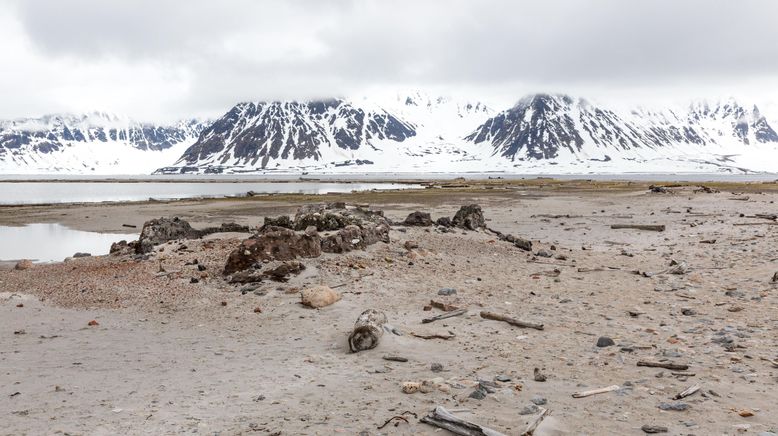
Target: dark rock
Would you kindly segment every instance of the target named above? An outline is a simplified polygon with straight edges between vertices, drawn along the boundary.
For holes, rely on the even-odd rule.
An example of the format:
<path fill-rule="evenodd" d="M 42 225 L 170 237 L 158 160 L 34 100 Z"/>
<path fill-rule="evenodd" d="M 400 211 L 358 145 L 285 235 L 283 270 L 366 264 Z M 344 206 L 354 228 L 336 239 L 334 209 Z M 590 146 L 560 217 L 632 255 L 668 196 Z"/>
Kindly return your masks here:
<path fill-rule="evenodd" d="M 774 283 L 778 283 L 778 272 L 775 272 L 773 276 L 772 277 L 771 282 Z"/>
<path fill-rule="evenodd" d="M 294 260 L 290 261 L 286 261 L 275 267 L 269 268 L 264 270 L 263 275 L 268 278 L 275 281 L 286 282 L 289 278 L 290 275 L 296 275 L 305 270 L 305 266 L 301 262 Z"/>
<path fill-rule="evenodd" d="M 91 255 L 92 254 L 88 253 L 77 252 L 71 257 L 76 258 L 91 257 Z"/>
<path fill-rule="evenodd" d="M 539 396 L 533 396 L 530 401 L 534 404 L 539 406 L 547 404 L 547 399 L 543 397 Z"/>
<path fill-rule="evenodd" d="M 448 296 L 453 295 L 457 293 L 456 289 L 452 288 L 443 288 L 438 291 L 438 295 L 444 296 Z"/>
<path fill-rule="evenodd" d="M 243 241 L 239 247 L 229 254 L 224 270 L 225 275 L 244 270 L 248 268 L 257 262 L 275 260 L 284 261 L 293 260 L 298 257 L 311 258 L 320 256 L 322 251 L 322 240 L 317 236 L 312 236 L 279 227 L 266 227 L 263 232 Z"/>
<path fill-rule="evenodd" d="M 658 405 L 659 409 L 666 411 L 684 411 L 690 408 L 689 404 L 679 402 L 673 403 L 662 402 Z"/>
<path fill-rule="evenodd" d="M 597 347 L 607 347 L 615 345 L 615 343 L 612 338 L 607 337 L 603 336 L 598 339 L 598 340 L 596 344 Z"/>
<path fill-rule="evenodd" d="M 683 308 L 681 311 L 682 314 L 686 316 L 693 316 L 697 314 L 698 313 L 694 310 L 690 308 Z"/>
<path fill-rule="evenodd" d="M 418 242 L 410 240 L 409 240 L 404 243 L 404 247 L 405 249 L 410 251 L 411 250 L 418 248 L 419 246 Z"/>
<path fill-rule="evenodd" d="M 192 228 L 188 222 L 176 217 L 172 219 L 166 218 L 153 219 L 144 223 L 138 242 L 135 248 L 137 254 L 141 254 L 150 253 L 156 245 L 173 240 L 186 239 L 194 239 L 202 236 L 201 232 Z"/>
<path fill-rule="evenodd" d="M 194 277 L 193 276 L 190 280 L 190 283 L 197 284 L 195 283 L 199 283 L 199 279 Z"/>
<path fill-rule="evenodd" d="M 481 400 L 485 398 L 487 394 L 487 393 L 479 384 L 479 387 L 470 394 L 469 397 L 474 399 Z"/>
<path fill-rule="evenodd" d="M 358 249 L 363 249 L 370 245 L 380 242 L 389 243 L 389 226 L 385 224 L 374 225 L 372 224 L 366 224 L 362 227 L 355 225 L 349 225 L 336 233 L 325 237 L 321 241 L 321 251 L 329 253 L 342 253 Z"/>
<path fill-rule="evenodd" d="M 432 372 L 439 372 L 443 371 L 443 365 L 439 363 L 432 363 L 430 368 Z"/>
<path fill-rule="evenodd" d="M 112 243 L 108 254 L 115 255 L 128 255 L 135 254 L 137 251 L 138 241 L 132 241 L 128 243 L 125 239 L 116 243 Z"/>
<path fill-rule="evenodd" d="M 362 220 L 356 217 L 345 215 L 340 213 L 328 212 L 313 212 L 309 213 L 299 214 L 295 217 L 294 230 L 305 230 L 312 225 L 319 231 L 338 230 L 350 225 L 361 224 Z"/>
<path fill-rule="evenodd" d="M 480 206 L 476 204 L 462 206 L 457 212 L 452 220 L 452 224 L 455 226 L 471 230 L 477 230 L 485 227 L 485 219 Z"/>
<path fill-rule="evenodd" d="M 441 217 L 436 220 L 436 224 L 439 226 L 446 227 L 452 227 L 452 222 L 450 218 L 446 217 Z"/>
<path fill-rule="evenodd" d="M 207 269 L 205 265 L 199 264 L 197 266 L 198 271 L 202 271 L 201 272 L 206 270 Z"/>
<path fill-rule="evenodd" d="M 217 227 L 208 227 L 199 231 L 200 233 L 199 237 L 210 234 L 217 233 L 249 233 L 250 231 L 249 227 L 232 222 L 233 223 L 223 223 Z"/>
<path fill-rule="evenodd" d="M 279 227 L 290 229 L 294 229 L 294 224 L 291 218 L 287 215 L 284 215 L 273 218 L 273 217 L 264 217 L 264 223 L 262 227 L 263 228 L 268 226 Z"/>
<path fill-rule="evenodd" d="M 641 430 L 645 433 L 649 434 L 664 433 L 668 432 L 668 428 L 667 427 L 652 425 L 642 425 Z"/>
<path fill-rule="evenodd" d="M 547 380 L 547 376 L 541 372 L 539 368 L 534 368 L 534 380 L 537 382 L 544 382 Z"/>
<path fill-rule="evenodd" d="M 430 214 L 425 212 L 415 211 L 408 215 L 403 224 L 407 226 L 431 226 L 433 222 L 432 221 Z"/>

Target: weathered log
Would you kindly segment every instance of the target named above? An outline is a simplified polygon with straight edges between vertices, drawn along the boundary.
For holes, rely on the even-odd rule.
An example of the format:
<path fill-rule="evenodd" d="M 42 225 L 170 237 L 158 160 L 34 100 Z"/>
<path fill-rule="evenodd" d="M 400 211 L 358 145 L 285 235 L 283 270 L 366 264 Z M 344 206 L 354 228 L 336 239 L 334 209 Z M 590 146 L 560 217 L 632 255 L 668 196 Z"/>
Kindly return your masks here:
<path fill-rule="evenodd" d="M 593 395 L 605 393 L 615 391 L 621 388 L 617 385 L 611 385 L 611 386 L 590 390 L 573 393 L 572 396 L 574 398 L 582 398 L 587 397 Z"/>
<path fill-rule="evenodd" d="M 436 334 L 438 333 L 429 334 L 417 333 L 411 332 L 410 334 L 415 337 L 423 339 L 440 339 L 447 340 L 451 339 L 455 337 L 455 333 L 450 332 L 447 334 Z"/>
<path fill-rule="evenodd" d="M 430 306 L 442 310 L 446 312 L 450 312 L 459 309 L 459 307 L 445 303 L 436 301 L 435 300 L 431 300 L 430 302 Z"/>
<path fill-rule="evenodd" d="M 388 321 L 385 314 L 374 309 L 368 309 L 359 316 L 356 322 L 353 330 L 348 339 L 350 350 L 353 352 L 357 352 L 371 349 L 376 347 L 383 333 L 383 325 Z"/>
<path fill-rule="evenodd" d="M 436 408 L 426 416 L 421 419 L 421 422 L 445 429 L 455 434 L 465 436 L 505 436 L 505 434 L 459 418 L 455 416 L 441 406 L 436 406 Z"/>
<path fill-rule="evenodd" d="M 665 225 L 654 225 L 632 224 L 613 224 L 610 229 L 633 229 L 651 231 L 655 231 L 660 232 L 665 231 L 666 227 Z"/>
<path fill-rule="evenodd" d="M 502 321 L 507 323 L 511 325 L 523 328 L 530 328 L 538 330 L 543 330 L 544 328 L 543 324 L 539 324 L 526 322 L 515 319 L 507 316 L 485 311 L 483 311 L 479 314 L 482 318 L 491 320 Z"/>
<path fill-rule="evenodd" d="M 539 414 L 534 418 L 532 422 L 529 423 L 527 428 L 520 436 L 532 436 L 537 428 L 546 416 L 550 415 L 551 411 L 549 409 L 541 408 Z"/>
<path fill-rule="evenodd" d="M 690 365 L 682 364 L 678 364 L 667 362 L 640 361 L 638 361 L 636 366 L 646 367 L 663 368 L 671 370 L 680 371 L 684 371 L 688 369 Z"/>
<path fill-rule="evenodd" d="M 468 309 L 460 309 L 454 311 L 448 312 L 432 317 L 423 319 L 421 323 L 430 323 L 436 321 L 453 317 L 462 315 L 466 313 Z"/>

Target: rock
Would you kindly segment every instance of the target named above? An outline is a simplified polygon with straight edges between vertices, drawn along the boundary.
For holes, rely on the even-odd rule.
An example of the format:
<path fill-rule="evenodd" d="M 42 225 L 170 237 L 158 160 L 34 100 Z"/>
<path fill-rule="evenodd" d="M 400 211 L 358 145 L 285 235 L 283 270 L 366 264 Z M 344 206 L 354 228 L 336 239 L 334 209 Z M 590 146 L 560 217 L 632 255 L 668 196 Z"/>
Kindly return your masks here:
<path fill-rule="evenodd" d="M 263 272 L 263 275 L 268 278 L 275 281 L 286 282 L 289 278 L 290 275 L 296 275 L 305 270 L 305 266 L 301 262 L 294 260 L 290 261 L 286 261 L 275 267 L 267 269 Z"/>
<path fill-rule="evenodd" d="M 431 226 L 432 222 L 430 214 L 425 212 L 415 211 L 408 215 L 403 224 L 407 226 Z"/>
<path fill-rule="evenodd" d="M 446 217 L 441 217 L 436 220 L 436 224 L 439 226 L 449 228 L 447 227 L 452 227 L 452 222 L 450 218 Z"/>
<path fill-rule="evenodd" d="M 93 319 L 87 323 L 89 327 L 90 326 L 99 326 L 99 322 Z"/>
<path fill-rule="evenodd" d="M 244 226 L 233 222 L 231 223 L 223 223 L 217 227 L 208 227 L 199 231 L 200 237 L 211 234 L 216 233 L 249 233 L 250 231 L 249 226 Z"/>
<path fill-rule="evenodd" d="M 406 241 L 405 240 L 404 247 L 405 249 L 410 251 L 410 250 L 418 248 L 419 246 L 418 242 L 410 240 Z"/>
<path fill-rule="evenodd" d="M 673 403 L 662 402 L 658 405 L 659 409 L 666 411 L 684 411 L 689 409 L 690 407 L 688 404 L 679 402 Z"/>
<path fill-rule="evenodd" d="M 601 336 L 597 341 L 596 346 L 599 347 L 607 347 L 615 345 L 615 342 L 611 338 L 603 336 Z"/>
<path fill-rule="evenodd" d="M 439 372 L 443 371 L 443 365 L 439 363 L 432 363 L 430 367 L 431 371 L 436 373 Z"/>
<path fill-rule="evenodd" d="M 202 271 L 201 272 L 206 270 L 208 268 L 205 265 L 199 264 L 197 266 L 198 271 Z"/>
<path fill-rule="evenodd" d="M 365 223 L 362 227 L 355 225 L 350 225 L 340 230 L 335 234 L 324 237 L 321 242 L 321 251 L 331 253 L 342 253 L 351 251 L 357 249 L 363 249 L 370 245 L 379 242 L 389 243 L 389 226 L 385 224 L 374 225 L 376 224 Z"/>
<path fill-rule="evenodd" d="M 487 394 L 487 392 L 479 386 L 479 387 L 472 392 L 469 396 L 469 398 L 478 399 L 476 400 L 481 400 L 485 398 Z"/>
<path fill-rule="evenodd" d="M 641 427 L 641 429 L 644 433 L 651 434 L 660 433 L 664 433 L 668 432 L 668 428 L 666 427 L 646 424 Z"/>
<path fill-rule="evenodd" d="M 693 316 L 697 314 L 697 313 L 694 309 L 688 308 L 683 308 L 681 311 L 682 315 L 687 316 Z"/>
<path fill-rule="evenodd" d="M 313 308 L 321 308 L 333 304 L 341 299 L 341 295 L 329 287 L 324 285 L 320 285 L 302 290 L 301 293 L 301 301 L 303 305 Z"/>
<path fill-rule="evenodd" d="M 540 249 L 536 254 L 536 256 L 541 257 L 547 258 L 551 258 L 553 255 L 551 252 L 544 249 Z"/>
<path fill-rule="evenodd" d="M 137 245 L 135 247 L 137 254 L 142 254 L 149 253 L 153 250 L 154 246 L 171 240 L 188 239 L 194 239 L 202 236 L 201 232 L 192 228 L 188 222 L 177 217 L 172 218 L 164 218 L 153 219 L 144 223 Z"/>
<path fill-rule="evenodd" d="M 438 295 L 444 296 L 448 296 L 453 295 L 457 293 L 456 289 L 452 288 L 443 288 L 438 291 Z"/>
<path fill-rule="evenodd" d="M 128 243 L 126 240 L 122 240 L 111 244 L 109 254 L 114 255 L 131 255 L 137 253 L 137 249 L 138 241 L 132 241 Z"/>
<path fill-rule="evenodd" d="M 507 376 L 503 375 L 496 375 L 494 379 L 499 382 L 510 382 L 511 380 L 511 378 Z"/>
<path fill-rule="evenodd" d="M 536 405 L 535 404 L 531 404 L 527 406 L 525 406 L 522 410 L 518 411 L 519 415 L 533 415 L 539 412 L 540 408 Z"/>
<path fill-rule="evenodd" d="M 476 204 L 469 205 L 463 206 L 457 212 L 452 220 L 452 224 L 455 226 L 471 230 L 477 230 L 485 227 L 485 219 L 480 206 Z"/>
<path fill-rule="evenodd" d="M 315 227 L 319 231 L 326 231 L 343 229 L 347 226 L 352 225 L 361 224 L 363 221 L 355 217 L 349 216 L 343 214 L 330 212 L 315 212 L 313 213 L 306 213 L 296 216 L 294 226 L 294 230 L 304 230 L 311 226 Z"/>
<path fill-rule="evenodd" d="M 91 255 L 90 253 L 86 253 L 78 252 L 72 255 L 74 256 L 71 257 L 76 258 L 91 257 Z"/>
<path fill-rule="evenodd" d="M 417 382 L 403 382 L 401 386 L 402 388 L 402 392 L 408 394 L 412 394 L 418 392 L 421 388 L 421 383 Z"/>
<path fill-rule="evenodd" d="M 517 247 L 525 251 L 532 251 L 532 242 L 529 240 L 509 234 L 500 235 L 500 239 L 504 240 L 513 244 Z"/>
<path fill-rule="evenodd" d="M 199 283 L 199 279 L 194 277 L 193 276 L 190 280 L 190 283 L 194 284 Z"/>
<path fill-rule="evenodd" d="M 264 217 L 264 223 L 260 230 L 260 231 L 266 227 L 280 227 L 290 229 L 294 229 L 294 224 L 291 218 L 287 215 L 283 215 L 274 218 L 272 217 Z"/>
<path fill-rule="evenodd" d="M 316 236 L 318 235 L 318 231 L 316 227 L 317 226 L 308 226 L 304 231 L 306 235 L 312 236 Z"/>
<path fill-rule="evenodd" d="M 547 404 L 547 399 L 543 397 L 537 396 L 533 396 L 530 401 L 534 404 L 539 406 Z"/>
<path fill-rule="evenodd" d="M 13 269 L 21 271 L 26 270 L 27 270 L 33 267 L 33 262 L 27 259 L 23 259 L 23 260 L 18 261 Z"/>
<path fill-rule="evenodd" d="M 547 376 L 541 372 L 539 368 L 534 368 L 534 380 L 537 382 L 544 382 L 547 380 Z"/>
<path fill-rule="evenodd" d="M 772 277 L 771 282 L 774 283 L 778 283 L 778 272 L 775 272 L 773 276 Z"/>
<path fill-rule="evenodd" d="M 321 240 L 318 236 L 312 236 L 279 227 L 268 227 L 261 233 L 253 236 L 243 241 L 240 246 L 229 254 L 224 270 L 224 274 L 228 275 L 248 268 L 257 262 L 275 260 L 286 261 L 293 260 L 299 257 L 311 258 L 320 256 L 322 251 Z"/>

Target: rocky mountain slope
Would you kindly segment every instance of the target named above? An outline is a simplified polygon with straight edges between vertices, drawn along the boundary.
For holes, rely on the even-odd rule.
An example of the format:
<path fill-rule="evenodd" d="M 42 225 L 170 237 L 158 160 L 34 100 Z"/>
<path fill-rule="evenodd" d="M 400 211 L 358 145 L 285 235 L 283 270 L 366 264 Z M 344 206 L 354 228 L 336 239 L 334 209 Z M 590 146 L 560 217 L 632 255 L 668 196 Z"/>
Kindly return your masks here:
<path fill-rule="evenodd" d="M 106 113 L 97 112 L 77 115 L 70 114 L 50 115 L 39 118 L 30 118 L 7 121 L 0 121 L 0 173 L 95 173 L 99 174 L 114 173 L 138 174 L 153 171 L 163 162 L 175 159 L 183 150 L 194 142 L 204 127 L 204 123 L 196 120 L 187 120 L 171 125 L 162 125 L 137 122 Z"/>

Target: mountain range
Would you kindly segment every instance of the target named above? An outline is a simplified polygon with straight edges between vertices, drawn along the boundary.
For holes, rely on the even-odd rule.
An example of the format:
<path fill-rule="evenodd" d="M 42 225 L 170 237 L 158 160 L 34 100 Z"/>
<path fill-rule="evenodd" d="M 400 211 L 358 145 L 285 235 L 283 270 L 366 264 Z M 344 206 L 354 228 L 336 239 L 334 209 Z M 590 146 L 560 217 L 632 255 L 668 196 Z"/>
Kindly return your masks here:
<path fill-rule="evenodd" d="M 225 173 L 241 174 L 349 172 L 483 172 L 501 171 L 516 173 L 665 172 L 777 172 L 778 134 L 756 106 L 742 104 L 735 100 L 699 101 L 685 106 L 614 108 L 565 95 L 535 94 L 523 97 L 514 106 L 498 111 L 481 102 L 433 96 L 418 91 L 385 97 L 302 101 L 242 102 L 214 121 L 187 120 L 171 125 L 139 123 L 107 114 L 65 115 L 0 122 L 0 173 L 60 172 L 95 173 Z"/>

